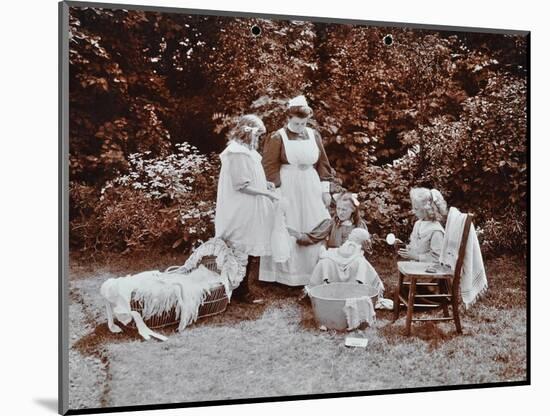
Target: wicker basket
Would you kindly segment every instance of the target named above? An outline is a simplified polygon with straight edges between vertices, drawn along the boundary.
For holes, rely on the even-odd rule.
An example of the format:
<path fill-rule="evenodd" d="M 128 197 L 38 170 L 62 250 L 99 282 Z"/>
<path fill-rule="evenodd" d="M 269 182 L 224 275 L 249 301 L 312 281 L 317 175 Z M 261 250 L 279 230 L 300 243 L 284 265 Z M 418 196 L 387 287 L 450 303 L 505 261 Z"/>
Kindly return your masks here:
<path fill-rule="evenodd" d="M 199 307 L 198 318 L 199 319 L 215 315 L 225 311 L 229 302 L 224 286 L 221 282 L 219 285 L 212 287 L 203 304 Z M 170 311 L 152 317 L 144 321 L 147 326 L 152 329 L 160 328 L 178 324 L 180 318 L 176 319 L 176 311 L 173 307 Z M 201 260 L 200 264 L 204 265 L 208 269 L 217 273 L 221 271 L 217 268 L 216 261 L 216 257 L 212 256 L 204 256 Z M 143 310 L 143 305 L 141 301 L 137 301 L 132 298 L 130 303 L 131 309 L 141 314 Z M 133 320 L 127 325 L 135 329 L 135 324 Z"/>

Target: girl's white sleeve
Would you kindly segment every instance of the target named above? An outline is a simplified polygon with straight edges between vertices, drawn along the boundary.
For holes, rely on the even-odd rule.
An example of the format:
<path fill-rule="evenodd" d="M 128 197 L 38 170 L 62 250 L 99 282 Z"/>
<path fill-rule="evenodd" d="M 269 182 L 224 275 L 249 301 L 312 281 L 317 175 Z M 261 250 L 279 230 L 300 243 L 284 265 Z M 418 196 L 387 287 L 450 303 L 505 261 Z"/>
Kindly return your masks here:
<path fill-rule="evenodd" d="M 227 159 L 229 163 L 229 172 L 233 189 L 237 191 L 242 189 L 246 187 L 250 184 L 252 180 L 251 161 L 249 156 L 241 153 L 229 153 Z"/>

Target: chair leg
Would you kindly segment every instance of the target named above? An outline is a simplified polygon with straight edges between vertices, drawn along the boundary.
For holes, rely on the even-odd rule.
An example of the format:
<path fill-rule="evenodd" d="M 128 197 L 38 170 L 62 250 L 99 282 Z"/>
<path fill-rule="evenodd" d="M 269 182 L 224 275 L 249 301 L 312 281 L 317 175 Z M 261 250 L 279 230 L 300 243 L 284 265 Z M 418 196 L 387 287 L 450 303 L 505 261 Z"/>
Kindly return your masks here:
<path fill-rule="evenodd" d="M 458 296 L 454 294 L 453 293 L 452 300 L 452 304 L 453 316 L 457 333 L 462 335 L 462 330 L 460 321 L 459 312 L 459 307 Z"/>
<path fill-rule="evenodd" d="M 411 328 L 413 312 L 414 308 L 414 302 L 416 291 L 416 277 L 411 277 L 410 285 L 409 289 L 408 298 L 407 310 L 406 325 L 406 335 L 409 336 L 411 332 Z"/>
<path fill-rule="evenodd" d="M 399 291 L 399 286 L 395 289 L 393 299 L 393 322 L 395 322 L 399 317 L 400 308 Z"/>
<path fill-rule="evenodd" d="M 448 289 L 448 281 L 446 280 L 439 280 L 439 284 L 438 288 L 440 294 L 447 293 Z M 443 303 L 443 313 L 444 317 L 449 317 L 449 308 L 447 303 Z"/>
<path fill-rule="evenodd" d="M 402 274 L 398 271 L 398 283 L 397 288 L 394 293 L 393 318 L 393 322 L 394 322 L 399 318 L 400 308 L 400 302 L 399 295 L 401 290 L 403 278 Z"/>

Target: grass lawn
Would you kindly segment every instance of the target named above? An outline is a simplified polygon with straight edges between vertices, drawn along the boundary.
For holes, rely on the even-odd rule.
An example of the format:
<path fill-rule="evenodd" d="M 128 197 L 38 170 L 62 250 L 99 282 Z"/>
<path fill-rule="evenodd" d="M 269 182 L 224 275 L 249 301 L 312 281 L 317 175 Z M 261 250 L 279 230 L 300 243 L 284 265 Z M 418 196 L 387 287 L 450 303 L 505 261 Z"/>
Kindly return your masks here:
<path fill-rule="evenodd" d="M 392 324 L 390 311 L 378 311 L 375 325 L 353 331 L 354 335 L 370 339 L 367 349 L 351 349 L 344 346 L 345 333 L 318 330 L 309 301 L 298 302 L 299 289 L 255 282 L 253 289 L 267 301 L 260 305 L 245 305 L 233 302 L 223 314 L 200 321 L 179 333 L 169 329 L 158 331 L 170 336 L 167 342 L 143 341 L 135 330 L 126 329 L 123 334 L 111 334 L 107 327 L 104 309 L 99 294 L 99 286 L 109 277 L 181 263 L 166 257 L 154 266 L 145 259 L 101 265 L 71 261 L 70 292 L 70 408 L 78 408 L 297 395 L 316 393 L 357 391 L 524 380 L 526 376 L 526 268 L 523 259 L 504 256 L 486 261 L 490 291 L 470 309 L 461 311 L 464 335 L 455 335 L 453 323 L 414 323 L 412 337 L 404 336 L 404 317 Z M 387 259 L 372 260 L 386 287 L 392 289 L 396 283 L 395 263 Z"/>

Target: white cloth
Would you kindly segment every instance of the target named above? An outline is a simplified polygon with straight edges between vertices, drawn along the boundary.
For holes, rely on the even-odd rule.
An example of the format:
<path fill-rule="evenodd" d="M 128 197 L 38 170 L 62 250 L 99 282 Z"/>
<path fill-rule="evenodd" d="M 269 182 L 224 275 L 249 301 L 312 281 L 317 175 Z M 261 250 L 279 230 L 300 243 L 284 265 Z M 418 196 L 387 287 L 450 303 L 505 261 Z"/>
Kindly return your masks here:
<path fill-rule="evenodd" d="M 275 203 L 275 215 L 273 229 L 271 236 L 272 258 L 275 263 L 287 263 L 291 256 L 292 252 L 296 246 L 296 239 L 289 234 L 286 224 L 286 212 L 289 208 L 289 204 L 287 200 L 283 198 Z"/>
<path fill-rule="evenodd" d="M 353 242 L 347 241 L 341 247 L 327 249 L 321 247 L 319 256 L 319 260 L 312 273 L 309 284 L 312 287 L 323 283 L 324 279 L 330 282 L 353 282 L 358 281 L 366 285 L 372 290 L 372 294 L 382 296 L 384 291 L 384 286 L 377 272 L 364 256 L 364 253 L 360 245 Z M 355 249 L 350 256 L 344 256 L 338 251 L 343 249 L 346 251 L 347 246 Z"/>
<path fill-rule="evenodd" d="M 379 309 L 392 310 L 394 309 L 394 304 L 392 299 L 390 299 L 379 297 L 376 302 L 375 309 Z"/>
<path fill-rule="evenodd" d="M 148 286 L 160 275 L 160 271 L 148 271 L 136 275 L 117 278 L 109 278 L 101 285 L 100 292 L 105 303 L 108 326 L 111 332 L 118 333 L 123 331 L 114 321 L 115 318 L 122 323 L 126 325 L 134 320 L 139 333 L 144 339 L 148 340 L 152 337 L 156 338 L 162 341 L 167 341 L 166 337 L 153 331 L 146 326 L 141 315 L 137 311 L 132 311 L 130 304 L 132 293 L 136 286 Z M 161 285 L 157 290 L 162 291 L 166 288 Z"/>
<path fill-rule="evenodd" d="M 239 190 L 249 185 L 258 189 L 267 190 L 267 182 L 261 162 L 261 155 L 256 151 L 231 140 L 220 156 L 222 164 L 218 184 L 215 223 L 215 237 L 223 239 L 233 247 L 249 255 L 256 256 L 271 255 L 270 235 L 273 225 L 273 205 L 270 199 L 264 196 L 247 194 Z"/>
<path fill-rule="evenodd" d="M 143 320 L 169 311 L 176 307 L 176 318 L 180 319 L 178 330 L 182 330 L 197 319 L 199 309 L 212 287 L 220 283 L 220 276 L 201 265 L 189 274 L 167 273 L 162 273 L 157 270 L 141 272 L 139 274 L 107 279 L 99 290 L 105 301 L 109 329 L 113 332 L 121 332 L 121 328 L 114 323 L 114 317 L 125 325 L 134 320 L 139 333 L 144 339 L 156 338 L 163 341 L 167 340 L 166 337 L 153 331 L 146 326 Z M 137 301 L 141 301 L 143 305 L 142 315 L 132 310 L 130 305 L 132 297 Z"/>
<path fill-rule="evenodd" d="M 488 284 L 481 251 L 477 235 L 475 231 L 475 227 L 471 224 L 465 251 L 461 276 L 460 286 L 462 299 L 466 308 L 472 305 L 477 299 L 481 295 L 488 289 Z M 445 234 L 440 259 L 440 263 L 449 267 L 454 271 L 458 257 L 462 235 L 467 214 L 460 213 L 457 208 L 451 207 L 448 214 Z"/>
<path fill-rule="evenodd" d="M 204 302 L 212 287 L 220 283 L 220 276 L 216 273 L 208 269 L 201 264 L 199 267 L 188 274 L 164 274 L 162 278 L 167 283 L 178 288 L 178 303 L 176 306 L 176 317 L 180 319 L 178 331 L 182 331 L 186 326 L 194 322 L 198 319 L 198 314 L 199 308 Z"/>
<path fill-rule="evenodd" d="M 322 188 L 320 178 L 313 165 L 318 161 L 320 151 L 311 128 L 306 128 L 309 140 L 289 140 L 284 129 L 279 130 L 284 145 L 288 163 L 281 166 L 281 185 L 278 191 L 282 197 L 286 198 L 290 204 L 286 219 L 288 227 L 300 232 L 309 232 L 322 221 L 331 217 L 322 200 Z M 296 245 L 288 262 L 283 265 L 275 263 L 270 256 L 262 257 L 260 261 L 260 270 L 259 279 L 263 281 L 277 282 L 292 286 L 302 286 L 308 283 L 318 259 L 318 251 L 323 242 L 308 246 Z"/>
<path fill-rule="evenodd" d="M 231 297 L 232 290 L 239 286 L 245 275 L 248 261 L 248 255 L 229 246 L 222 240 L 216 238 L 211 238 L 199 246 L 188 258 L 183 266 L 177 267 L 174 272 L 189 273 L 198 267 L 204 256 L 212 256 L 216 258 L 216 266 L 221 272 L 220 278 L 225 287 L 227 296 Z"/>
<path fill-rule="evenodd" d="M 375 321 L 375 312 L 371 298 L 367 296 L 356 298 L 348 298 L 346 301 L 343 309 L 347 320 L 348 330 L 352 330 L 360 326 L 361 323 L 366 322 L 370 325 Z"/>
<path fill-rule="evenodd" d="M 307 107 L 308 105 L 306 98 L 302 95 L 299 95 L 289 100 L 288 105 L 289 107 L 296 106 L 302 106 Z"/>
<path fill-rule="evenodd" d="M 356 259 L 364 254 L 361 243 L 356 242 L 347 240 L 340 247 L 334 248 L 329 248 L 321 247 L 319 255 L 320 259 L 326 258 L 331 259 L 340 264 L 346 265 L 352 262 Z"/>

